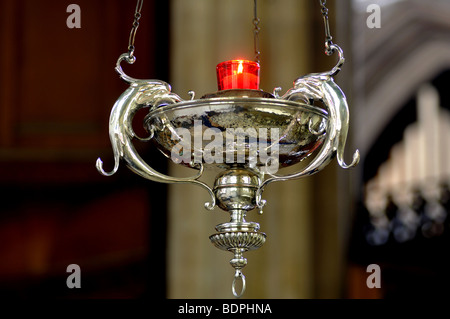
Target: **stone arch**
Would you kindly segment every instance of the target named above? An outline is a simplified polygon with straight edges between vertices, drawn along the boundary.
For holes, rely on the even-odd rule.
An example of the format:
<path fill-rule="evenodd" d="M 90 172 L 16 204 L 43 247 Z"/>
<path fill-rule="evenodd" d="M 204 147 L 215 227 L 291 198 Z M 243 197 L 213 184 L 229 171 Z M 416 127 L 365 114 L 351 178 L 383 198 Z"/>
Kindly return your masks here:
<path fill-rule="evenodd" d="M 386 76 L 382 82 L 375 86 L 367 96 L 365 100 L 365 112 L 358 112 L 355 121 L 358 127 L 356 130 L 355 143 L 360 149 L 363 155 L 367 154 L 376 139 L 392 118 L 408 100 L 414 96 L 416 91 L 421 84 L 431 80 L 444 70 L 450 69 L 450 42 L 432 41 L 423 46 L 418 48 L 403 60 L 404 61 L 388 74 Z M 413 71 L 410 66 L 418 66 Z"/>

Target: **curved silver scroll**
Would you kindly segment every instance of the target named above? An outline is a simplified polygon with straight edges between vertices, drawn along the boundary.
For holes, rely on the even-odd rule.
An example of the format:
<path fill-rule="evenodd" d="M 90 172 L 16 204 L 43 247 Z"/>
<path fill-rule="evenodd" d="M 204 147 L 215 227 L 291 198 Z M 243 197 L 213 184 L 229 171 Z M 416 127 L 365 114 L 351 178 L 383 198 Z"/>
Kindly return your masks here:
<path fill-rule="evenodd" d="M 324 168 L 331 160 L 336 155 L 339 165 L 343 168 L 349 168 L 358 164 L 360 157 L 358 149 L 354 152 L 351 164 L 346 164 L 344 160 L 344 150 L 347 137 L 349 122 L 349 113 L 348 106 L 345 95 L 340 88 L 334 81 L 333 76 L 337 74 L 340 70 L 345 61 L 342 49 L 333 43 L 330 47 L 334 52 L 338 52 L 339 60 L 335 67 L 330 71 L 322 73 L 316 73 L 307 75 L 299 78 L 294 81 L 294 87 L 288 90 L 281 98 L 288 100 L 301 100 L 308 104 L 310 100 L 319 100 L 323 102 L 329 115 L 326 131 L 326 137 L 321 149 L 314 159 L 304 168 L 299 172 L 292 174 L 283 176 L 273 175 L 262 183 L 256 193 L 257 206 L 261 209 L 265 202 L 260 198 L 265 186 L 272 182 L 294 179 L 313 174 Z"/>
<path fill-rule="evenodd" d="M 137 174 L 145 178 L 156 182 L 169 183 L 189 183 L 196 184 L 206 189 L 209 193 L 211 197 L 211 202 L 204 203 L 207 210 L 212 210 L 215 206 L 215 196 L 211 188 L 206 184 L 198 180 L 201 176 L 203 172 L 202 164 L 198 173 L 192 177 L 179 178 L 166 175 L 156 171 L 147 164 L 139 155 L 133 145 L 132 139 L 137 138 L 143 140 L 150 140 L 153 136 L 153 131 L 148 138 L 142 139 L 135 134 L 132 127 L 132 123 L 134 116 L 140 109 L 148 107 L 155 108 L 164 105 L 176 103 L 182 101 L 179 96 L 171 92 L 171 88 L 169 84 L 165 82 L 157 80 L 140 80 L 129 77 L 125 74 L 120 66 L 121 61 L 126 60 L 129 64 L 134 63 L 135 58 L 130 58 L 127 53 L 120 55 L 116 66 L 116 70 L 124 81 L 130 84 L 129 88 L 121 95 L 115 103 L 112 109 L 109 121 L 109 134 L 113 150 L 115 163 L 112 172 L 106 172 L 103 168 L 103 162 L 99 157 L 96 162 L 96 167 L 99 172 L 106 176 L 110 176 L 117 172 L 121 158 L 123 159 L 131 170 Z"/>

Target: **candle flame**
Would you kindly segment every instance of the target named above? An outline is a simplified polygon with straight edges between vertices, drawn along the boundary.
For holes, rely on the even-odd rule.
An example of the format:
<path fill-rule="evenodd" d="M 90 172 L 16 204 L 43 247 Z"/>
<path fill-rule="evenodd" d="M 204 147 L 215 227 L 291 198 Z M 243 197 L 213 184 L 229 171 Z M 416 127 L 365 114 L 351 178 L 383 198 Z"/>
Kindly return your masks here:
<path fill-rule="evenodd" d="M 237 71 L 238 74 L 242 74 L 243 72 L 243 61 L 239 61 L 239 63 Z"/>

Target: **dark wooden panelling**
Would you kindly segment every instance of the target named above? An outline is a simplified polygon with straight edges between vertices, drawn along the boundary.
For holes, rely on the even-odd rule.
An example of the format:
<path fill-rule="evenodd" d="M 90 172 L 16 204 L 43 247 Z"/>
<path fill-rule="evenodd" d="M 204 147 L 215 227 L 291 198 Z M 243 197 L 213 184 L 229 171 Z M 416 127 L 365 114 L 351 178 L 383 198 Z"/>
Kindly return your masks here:
<path fill-rule="evenodd" d="M 23 1 L 3 1 L 2 6 L 2 47 L 9 49 L 2 53 L 2 113 L 3 117 L 0 144 L 4 156 L 16 150 L 28 149 L 35 152 L 38 158 L 40 152 L 47 150 L 51 152 L 71 150 L 84 151 L 109 147 L 107 129 L 109 112 L 113 104 L 126 87 L 119 79 L 114 70 L 115 63 L 119 55 L 127 51 L 129 31 L 131 27 L 134 7 L 125 1 L 77 1 L 81 9 L 81 29 L 69 29 L 66 25 L 68 3 L 64 1 Z M 155 25 L 151 23 L 154 14 L 152 2 L 147 2 L 143 14 L 136 41 L 136 54 L 138 59 L 135 65 L 123 67 L 135 77 L 149 78 L 154 76 L 154 61 L 153 48 L 156 44 L 153 38 Z"/>
<path fill-rule="evenodd" d="M 96 157 L 103 157 L 106 170 L 113 167 L 112 151 L 108 134 L 109 113 L 115 101 L 127 87 L 113 70 L 119 55 L 127 51 L 129 34 L 133 21 L 135 2 L 126 0 L 76 0 L 81 9 L 81 29 L 70 29 L 66 26 L 67 6 L 74 2 L 55 0 L 2 0 L 0 4 L 0 37 L 2 49 L 0 53 L 0 106 L 0 295 L 21 297 L 106 298 L 138 297 L 149 294 L 155 297 L 165 297 L 165 186 L 145 181 L 128 171 L 123 164 L 116 175 L 108 178 L 100 175 L 95 168 Z M 168 43 L 168 3 L 146 0 L 144 5 L 136 40 L 136 64 L 123 66 L 126 73 L 137 78 L 161 78 L 167 81 Z M 65 284 L 68 274 L 64 271 L 69 263 L 78 263 L 82 268 L 83 288 L 77 291 L 68 289 Z M 138 150 L 160 171 L 165 171 L 165 159 L 146 144 L 137 143 Z M 149 273 L 158 273 L 158 278 L 151 281 L 158 289 L 149 288 Z M 152 263 L 150 257 L 159 259 L 159 263 Z"/>

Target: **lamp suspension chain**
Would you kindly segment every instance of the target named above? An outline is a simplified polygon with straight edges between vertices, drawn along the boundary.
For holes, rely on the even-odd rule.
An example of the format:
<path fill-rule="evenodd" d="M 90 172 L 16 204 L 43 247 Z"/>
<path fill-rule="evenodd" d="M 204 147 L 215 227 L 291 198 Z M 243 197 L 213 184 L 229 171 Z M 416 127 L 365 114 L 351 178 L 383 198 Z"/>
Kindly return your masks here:
<path fill-rule="evenodd" d="M 254 16 L 253 20 L 254 30 L 253 29 L 254 37 L 254 45 L 255 61 L 258 63 L 260 63 L 260 53 L 261 53 L 259 49 L 259 38 L 260 26 L 259 28 L 260 19 L 258 18 L 257 9 L 257 0 L 254 0 Z"/>
<path fill-rule="evenodd" d="M 325 52 L 328 56 L 332 54 L 334 50 L 330 47 L 333 45 L 329 22 L 328 13 L 329 10 L 326 6 L 326 0 L 319 0 L 321 8 L 321 12 L 323 17 L 325 30 Z"/>
<path fill-rule="evenodd" d="M 141 17 L 141 11 L 143 4 L 143 0 L 137 0 L 137 3 L 134 15 L 134 19 L 131 31 L 130 32 L 129 38 L 128 51 L 129 59 L 133 59 L 134 55 L 135 47 L 134 45 L 136 33 L 139 26 L 139 21 Z"/>

